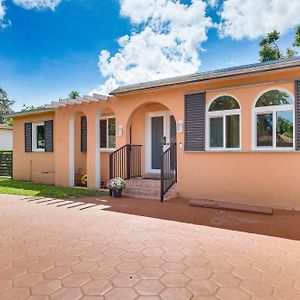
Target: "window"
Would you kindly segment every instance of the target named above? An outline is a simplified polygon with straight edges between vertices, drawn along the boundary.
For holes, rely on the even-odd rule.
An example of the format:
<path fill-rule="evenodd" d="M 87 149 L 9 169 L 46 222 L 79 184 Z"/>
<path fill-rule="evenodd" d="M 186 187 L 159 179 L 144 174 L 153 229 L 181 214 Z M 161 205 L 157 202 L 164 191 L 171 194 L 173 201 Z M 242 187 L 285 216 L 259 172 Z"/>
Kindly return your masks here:
<path fill-rule="evenodd" d="M 104 118 L 100 120 L 100 148 L 103 149 L 115 149 L 116 147 L 116 122 L 115 118 L 110 117 L 108 118 Z"/>
<path fill-rule="evenodd" d="M 33 123 L 32 126 L 32 150 L 38 152 L 44 152 L 45 150 L 45 126 L 44 122 L 39 122 L 41 123 Z"/>
<path fill-rule="evenodd" d="M 255 148 L 264 150 L 275 149 L 292 149 L 294 146 L 294 103 L 292 97 L 287 92 L 279 90 L 269 90 L 259 97 L 255 104 L 254 112 L 255 140 L 254 144 Z"/>
<path fill-rule="evenodd" d="M 240 108 L 239 104 L 233 97 L 229 96 L 220 96 L 211 103 L 208 110 L 208 131 L 209 135 L 208 144 L 208 148 L 213 150 L 224 149 L 231 149 L 231 150 L 240 148 Z"/>

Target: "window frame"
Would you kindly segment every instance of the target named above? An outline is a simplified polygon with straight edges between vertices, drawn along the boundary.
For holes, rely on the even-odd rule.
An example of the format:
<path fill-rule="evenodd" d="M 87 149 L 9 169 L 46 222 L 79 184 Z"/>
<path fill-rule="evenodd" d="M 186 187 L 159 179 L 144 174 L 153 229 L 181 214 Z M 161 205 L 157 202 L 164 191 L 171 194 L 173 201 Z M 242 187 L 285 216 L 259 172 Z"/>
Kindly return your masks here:
<path fill-rule="evenodd" d="M 211 100 L 209 102 L 207 105 L 206 110 L 206 151 L 216 151 L 214 152 L 223 151 L 229 152 L 232 151 L 239 151 L 241 150 L 242 140 L 241 123 L 242 125 L 241 107 L 240 102 L 237 98 L 236 96 L 228 94 L 222 94 L 215 97 Z M 239 117 L 239 147 L 235 148 L 227 148 L 226 145 L 226 116 L 231 116 L 234 115 L 238 115 Z M 213 118 L 219 118 L 222 117 L 223 119 L 223 147 L 211 147 L 210 144 L 210 119 Z M 222 97 L 223 96 L 227 96 L 233 98 L 238 104 L 240 108 L 238 109 L 227 110 L 213 111 L 210 112 L 209 109 L 212 103 L 220 97 Z"/>
<path fill-rule="evenodd" d="M 289 152 L 295 150 L 295 97 L 291 93 L 291 92 L 285 89 L 275 87 L 262 91 L 255 99 L 252 109 L 252 150 L 260 151 L 264 151 L 269 152 L 267 151 L 278 152 Z M 283 112 L 286 111 L 293 111 L 293 147 L 277 147 L 276 144 L 277 120 L 277 112 Z M 272 146 L 257 146 L 257 114 L 272 114 L 273 121 L 272 136 Z M 264 106 L 256 107 L 256 104 L 260 97 L 266 93 L 273 90 L 276 90 L 287 93 L 291 98 L 293 100 L 293 104 L 274 105 L 270 106 Z"/>
<path fill-rule="evenodd" d="M 44 131 L 45 129 L 45 122 L 43 121 L 39 122 L 33 122 L 32 125 L 32 152 L 45 152 L 46 147 L 42 148 L 37 148 L 37 127 L 40 126 L 44 126 Z M 45 133 L 44 134 L 45 136 Z"/>
<path fill-rule="evenodd" d="M 110 148 L 108 147 L 109 137 L 109 119 L 115 119 L 115 137 L 117 137 L 116 118 L 115 116 L 104 116 L 106 117 L 101 117 L 100 120 L 107 120 L 106 125 L 106 147 L 100 147 L 100 143 L 101 139 L 100 137 L 101 133 L 100 121 L 99 124 L 99 148 L 101 152 L 109 152 L 114 151 L 116 150 L 116 146 L 115 148 Z"/>

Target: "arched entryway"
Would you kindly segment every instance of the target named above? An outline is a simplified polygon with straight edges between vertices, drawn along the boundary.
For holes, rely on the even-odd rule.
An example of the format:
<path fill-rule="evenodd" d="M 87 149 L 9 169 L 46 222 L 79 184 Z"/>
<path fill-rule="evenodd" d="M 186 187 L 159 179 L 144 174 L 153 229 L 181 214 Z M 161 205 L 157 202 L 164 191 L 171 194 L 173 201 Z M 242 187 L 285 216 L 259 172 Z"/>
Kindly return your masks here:
<path fill-rule="evenodd" d="M 139 106 L 133 111 L 128 121 L 126 134 L 130 144 L 137 145 L 142 145 L 142 156 L 141 160 L 142 168 L 142 172 L 144 175 L 159 175 L 161 168 L 161 154 L 169 148 L 172 144 L 176 143 L 176 120 L 169 108 L 162 104 L 157 102 L 151 102 Z"/>

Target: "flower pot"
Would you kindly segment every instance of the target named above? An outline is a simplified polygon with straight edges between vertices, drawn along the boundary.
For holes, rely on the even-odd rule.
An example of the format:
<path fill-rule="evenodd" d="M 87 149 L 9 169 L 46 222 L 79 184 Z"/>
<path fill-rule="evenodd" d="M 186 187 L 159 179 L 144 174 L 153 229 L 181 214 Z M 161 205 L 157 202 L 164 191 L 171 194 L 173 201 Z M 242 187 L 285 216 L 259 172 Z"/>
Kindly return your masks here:
<path fill-rule="evenodd" d="M 112 192 L 114 197 L 117 198 L 122 196 L 122 189 L 113 189 Z"/>

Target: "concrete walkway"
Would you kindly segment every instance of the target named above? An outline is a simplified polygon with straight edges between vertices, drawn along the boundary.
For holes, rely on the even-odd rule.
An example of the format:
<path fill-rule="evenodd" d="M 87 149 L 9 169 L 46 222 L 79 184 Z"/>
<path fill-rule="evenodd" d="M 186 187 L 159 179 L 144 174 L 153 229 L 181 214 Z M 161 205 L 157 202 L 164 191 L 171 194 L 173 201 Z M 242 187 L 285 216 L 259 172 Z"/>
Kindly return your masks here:
<path fill-rule="evenodd" d="M 105 204 L 81 210 L 82 206 L 69 207 L 61 202 L 57 203 L 40 199 L 39 201 L 19 196 L 0 195 L 0 299 L 8 300 L 13 299 L 106 299 L 111 300 L 152 299 L 178 300 L 223 299 L 234 300 L 253 299 L 257 300 L 280 299 L 292 300 L 300 299 L 300 242 L 265 236 L 219 229 L 202 226 L 105 211 Z"/>

